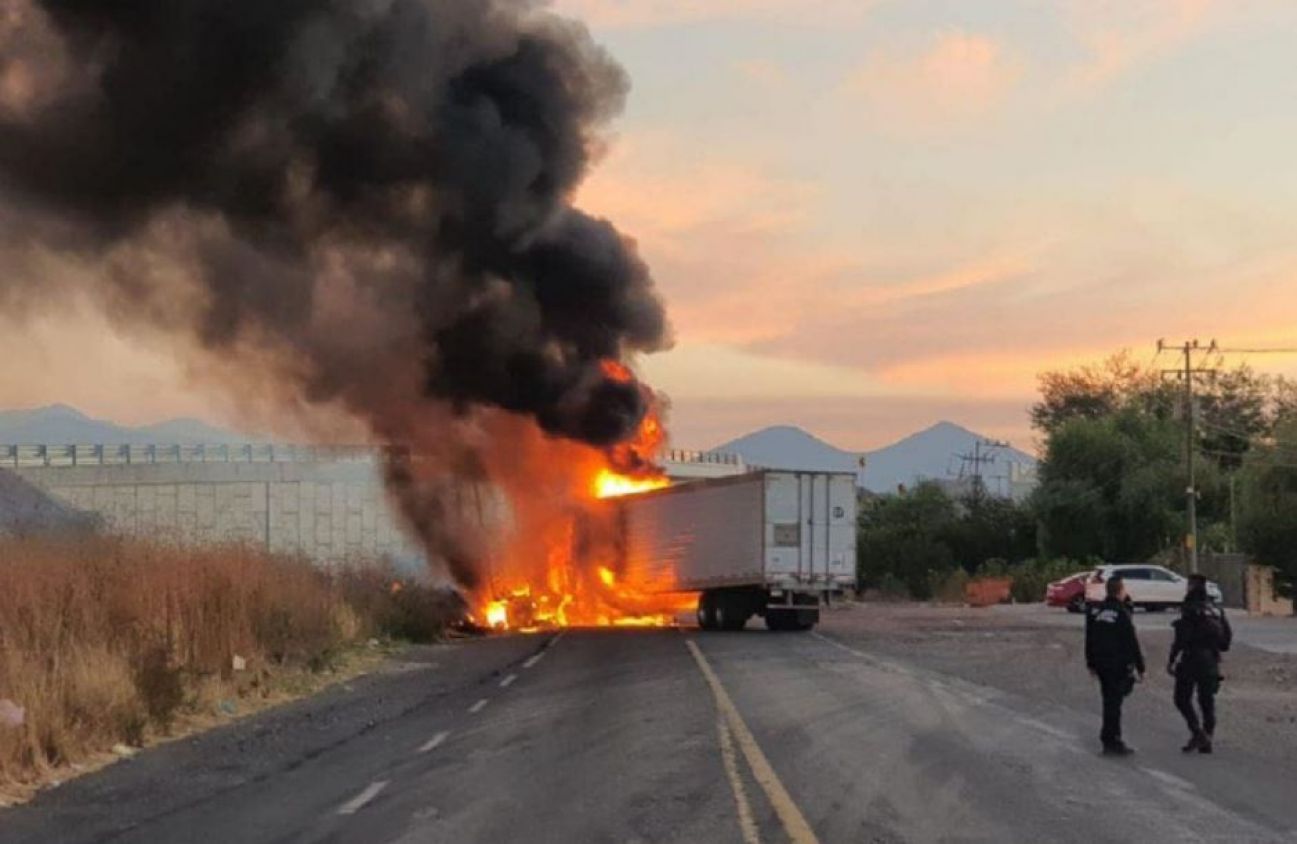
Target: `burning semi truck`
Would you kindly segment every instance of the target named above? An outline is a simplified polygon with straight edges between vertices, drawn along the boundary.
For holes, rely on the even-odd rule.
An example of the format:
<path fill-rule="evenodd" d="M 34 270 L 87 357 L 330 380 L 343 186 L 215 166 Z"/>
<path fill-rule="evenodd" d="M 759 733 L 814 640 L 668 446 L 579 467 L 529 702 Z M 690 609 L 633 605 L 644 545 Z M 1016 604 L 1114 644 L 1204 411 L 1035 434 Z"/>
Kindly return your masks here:
<path fill-rule="evenodd" d="M 772 631 L 809 630 L 818 622 L 821 601 L 855 584 L 856 538 L 856 478 L 848 473 L 777 471 L 767 470 L 731 477 L 699 481 L 608 500 L 620 538 L 621 563 L 627 579 L 648 592 L 696 592 L 698 625 L 707 630 L 740 630 L 754 616 L 761 616 Z"/>
<path fill-rule="evenodd" d="M 673 624 L 680 612 L 696 611 L 699 625 L 706 630 L 740 630 L 754 616 L 761 616 L 772 631 L 809 630 L 818 622 L 821 604 L 830 595 L 855 585 L 856 489 L 853 474 L 767 470 L 729 477 L 697 481 L 605 497 L 576 512 L 537 553 L 544 554 L 544 573 L 529 580 L 507 582 L 485 605 L 481 615 L 489 628 L 522 630 L 571 625 L 623 626 Z"/>

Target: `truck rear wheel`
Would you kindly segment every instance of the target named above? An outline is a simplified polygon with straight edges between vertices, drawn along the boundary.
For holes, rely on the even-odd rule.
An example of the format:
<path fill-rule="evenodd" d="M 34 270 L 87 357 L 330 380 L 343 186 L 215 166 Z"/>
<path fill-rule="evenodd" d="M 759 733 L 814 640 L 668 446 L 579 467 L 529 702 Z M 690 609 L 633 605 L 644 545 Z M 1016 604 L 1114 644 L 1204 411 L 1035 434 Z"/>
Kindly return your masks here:
<path fill-rule="evenodd" d="M 738 631 L 743 629 L 750 615 L 749 611 L 744 607 L 740 596 L 722 593 L 715 596 L 716 620 L 719 629 L 727 631 Z"/>
<path fill-rule="evenodd" d="M 699 595 L 697 607 L 697 619 L 700 628 L 704 630 L 717 630 L 717 617 L 715 597 L 712 593 L 705 591 Z"/>

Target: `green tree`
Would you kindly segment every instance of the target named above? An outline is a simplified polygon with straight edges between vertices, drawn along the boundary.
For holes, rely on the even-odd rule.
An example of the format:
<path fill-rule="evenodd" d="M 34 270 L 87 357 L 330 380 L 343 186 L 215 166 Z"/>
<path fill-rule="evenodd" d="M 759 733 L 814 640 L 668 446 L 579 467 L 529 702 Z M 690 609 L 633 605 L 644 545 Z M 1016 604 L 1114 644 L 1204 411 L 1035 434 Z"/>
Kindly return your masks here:
<path fill-rule="evenodd" d="M 1297 420 L 1281 423 L 1276 430 L 1276 440 L 1268 449 L 1257 449 L 1239 475 L 1239 541 L 1242 548 L 1260 563 L 1275 567 L 1277 573 L 1276 584 L 1281 594 L 1292 596 L 1297 593 L 1297 447 L 1289 444 L 1297 443 Z"/>
<path fill-rule="evenodd" d="M 1275 381 L 1265 376 L 1259 376 L 1246 365 L 1220 373 L 1197 392 L 1199 446 L 1211 462 L 1223 469 L 1229 470 L 1238 469 L 1254 441 L 1270 432 L 1278 397 Z"/>
<path fill-rule="evenodd" d="M 1163 383 L 1159 372 L 1146 368 L 1135 362 L 1128 351 L 1122 351 L 1110 357 L 1097 366 L 1087 365 L 1075 369 L 1045 372 L 1039 376 L 1040 399 L 1031 409 L 1032 426 L 1047 436 L 1073 419 L 1104 419 L 1126 409 L 1163 418 L 1171 416 L 1176 406 L 1174 393 L 1169 386 Z"/>
<path fill-rule="evenodd" d="M 1041 525 L 1039 537 L 1042 552 L 1079 558 L 1095 555 L 1110 559 L 1140 559 L 1182 541 L 1185 523 L 1185 429 L 1183 385 L 1133 361 L 1125 351 L 1099 365 L 1041 375 L 1041 399 L 1032 409 L 1033 424 L 1045 435 L 1045 458 L 1039 471 L 1043 482 L 1033 501 Z M 1199 541 L 1203 548 L 1230 545 L 1230 473 L 1238 469 L 1257 442 L 1266 439 L 1279 418 L 1297 418 L 1297 386 L 1241 366 L 1195 382 L 1196 441 Z"/>
<path fill-rule="evenodd" d="M 1036 552 L 1036 518 L 1032 511 L 1006 498 L 980 496 L 966 499 L 960 505 L 960 516 L 941 530 L 939 537 L 950 549 L 954 560 L 972 575 L 987 561 L 994 559 L 1016 562 L 1032 557 Z"/>
<path fill-rule="evenodd" d="M 923 483 L 907 492 L 870 499 L 861 509 L 858 543 L 858 575 L 863 586 L 878 587 L 887 582 L 900 581 L 914 598 L 930 598 L 934 587 L 960 566 L 970 575 L 991 558 L 1018 562 L 1035 554 L 1035 523 L 1034 514 L 1006 499 L 986 497 L 960 502 L 953 499 L 936 483 Z"/>
<path fill-rule="evenodd" d="M 1045 555 L 1083 559 L 1094 556 L 1113 561 L 1143 560 L 1166 547 L 1181 534 L 1184 480 L 1179 460 L 1180 427 L 1174 421 L 1126 408 L 1098 418 L 1075 417 L 1060 424 L 1048 437 L 1045 456 L 1039 469 L 1041 483 L 1033 498 L 1033 507 L 1040 521 L 1040 546 Z"/>
<path fill-rule="evenodd" d="M 903 582 L 913 597 L 923 599 L 931 597 L 932 574 L 952 570 L 954 563 L 953 554 L 939 536 L 958 518 L 955 504 L 937 484 L 923 483 L 902 494 L 877 497 L 865 503 L 860 512 L 858 544 L 858 577 L 863 586 L 878 586 L 889 576 Z"/>

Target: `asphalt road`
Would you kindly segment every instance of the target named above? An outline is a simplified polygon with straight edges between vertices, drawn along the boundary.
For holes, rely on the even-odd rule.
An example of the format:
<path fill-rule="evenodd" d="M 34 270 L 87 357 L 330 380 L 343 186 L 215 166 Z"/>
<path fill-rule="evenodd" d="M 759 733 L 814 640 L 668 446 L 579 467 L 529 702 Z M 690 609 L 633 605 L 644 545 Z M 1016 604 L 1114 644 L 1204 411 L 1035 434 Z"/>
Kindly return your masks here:
<path fill-rule="evenodd" d="M 1241 610 L 1226 610 L 1236 642 L 1272 653 L 1297 655 L 1297 618 L 1252 616 Z M 1028 620 L 1034 623 L 1083 629 L 1085 615 L 1045 606 L 1041 603 L 993 606 L 992 611 L 1015 620 Z M 1139 609 L 1132 615 L 1139 631 L 1167 631 L 1178 616 L 1176 612 L 1148 612 Z"/>
<path fill-rule="evenodd" d="M 33 804 L 0 814 L 0 842 L 524 842 L 1201 841 L 1290 841 L 1297 838 L 1297 809 L 1290 772 L 1246 756 L 1182 757 L 1174 748 L 1179 732 L 1143 734 L 1153 746 L 1131 760 L 1110 760 L 1095 753 L 1093 713 L 1059 707 L 878 653 L 830 624 L 824 635 L 643 630 L 573 631 L 557 636 L 505 637 L 418 650 L 385 672 L 192 739 L 165 745 L 41 795 Z"/>

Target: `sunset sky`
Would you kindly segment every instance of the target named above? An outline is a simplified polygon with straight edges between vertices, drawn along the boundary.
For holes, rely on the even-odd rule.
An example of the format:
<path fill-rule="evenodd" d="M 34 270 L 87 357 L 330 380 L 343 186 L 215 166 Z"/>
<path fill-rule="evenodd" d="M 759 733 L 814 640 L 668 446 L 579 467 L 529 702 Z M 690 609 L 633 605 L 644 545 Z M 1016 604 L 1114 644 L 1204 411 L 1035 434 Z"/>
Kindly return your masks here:
<path fill-rule="evenodd" d="M 944 418 L 1031 449 L 1026 413 L 1038 371 L 1097 359 L 1123 347 L 1150 361 L 1156 339 L 1216 338 L 1230 345 L 1297 345 L 1297 164 L 1297 5 L 1283 0 L 930 0 L 558 0 L 556 9 L 583 20 L 629 73 L 634 90 L 604 154 L 579 196 L 579 205 L 609 218 L 638 240 L 668 303 L 677 342 L 673 351 L 641 362 L 643 374 L 672 397 L 675 442 L 704 448 L 765 424 L 796 423 L 848 449 L 872 448 Z M 0 407 L 61 401 L 130 423 L 190 413 L 222 422 L 222 399 L 190 389 L 163 352 L 114 338 L 101 319 L 70 301 L 58 318 L 43 318 L 0 336 Z M 1272 357 L 1253 362 L 1274 371 L 1297 371 L 1297 359 Z"/>

